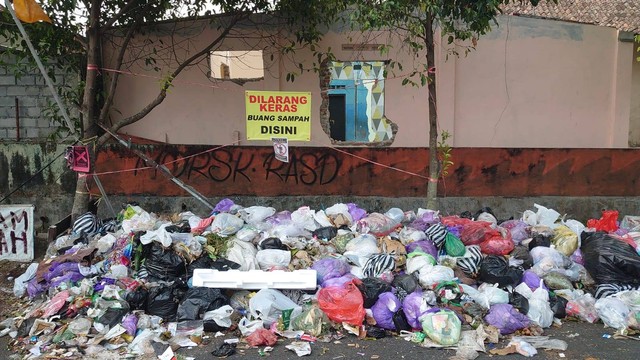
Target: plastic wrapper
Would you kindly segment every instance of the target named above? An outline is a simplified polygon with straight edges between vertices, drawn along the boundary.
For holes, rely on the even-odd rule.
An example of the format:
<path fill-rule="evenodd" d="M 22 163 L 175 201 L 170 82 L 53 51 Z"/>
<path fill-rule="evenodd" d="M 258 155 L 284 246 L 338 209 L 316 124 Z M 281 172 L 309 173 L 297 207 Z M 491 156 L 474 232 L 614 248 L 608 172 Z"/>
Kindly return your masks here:
<path fill-rule="evenodd" d="M 249 345 L 253 347 L 264 346 L 274 346 L 277 342 L 278 339 L 276 335 L 268 330 L 263 328 L 259 328 L 253 332 L 248 336 L 247 335 L 246 341 Z"/>
<path fill-rule="evenodd" d="M 606 326 L 619 330 L 624 330 L 627 326 L 627 321 L 630 311 L 629 307 L 621 300 L 617 298 L 610 297 L 608 298 L 602 298 L 597 300 L 594 306 L 597 314 Z"/>
<path fill-rule="evenodd" d="M 296 317 L 291 320 L 291 330 L 301 330 L 310 335 L 315 336 L 320 336 L 322 332 L 322 325 L 327 322 L 326 315 L 322 311 L 317 305 L 313 305 L 303 311 L 300 315 Z"/>
<path fill-rule="evenodd" d="M 349 282 L 343 287 L 333 287 L 323 288 L 318 291 L 317 297 L 319 307 L 327 316 L 331 320 L 340 323 L 345 322 L 351 325 L 358 326 L 362 324 L 365 314 L 363 303 L 363 295 L 353 282 Z"/>
<path fill-rule="evenodd" d="M 229 302 L 228 298 L 218 289 L 203 287 L 193 287 L 188 290 L 177 308 L 177 320 L 179 321 L 203 319 L 202 318 L 205 312 L 217 309 L 224 305 L 227 305 Z"/>
<path fill-rule="evenodd" d="M 460 320 L 453 311 L 441 309 L 440 311 L 427 313 L 421 317 L 421 323 L 424 333 L 433 341 L 441 345 L 455 345 L 459 341 L 461 332 L 461 322 Z"/>
<path fill-rule="evenodd" d="M 396 330 L 396 327 L 394 323 L 393 318 L 394 314 L 401 308 L 401 303 L 395 295 L 391 292 L 385 292 L 380 295 L 377 301 L 371 308 L 373 316 L 376 321 L 376 325 L 384 329 L 391 330 Z"/>
<path fill-rule="evenodd" d="M 597 231 L 614 232 L 618 229 L 618 225 L 617 221 L 619 214 L 619 212 L 615 210 L 604 210 L 600 219 L 589 219 L 587 222 L 587 227 L 593 229 Z"/>
<path fill-rule="evenodd" d="M 631 246 L 602 232 L 598 232 L 590 233 L 586 231 L 582 233 L 582 250 L 585 267 L 597 284 L 628 284 L 636 286 L 640 284 L 640 257 Z"/>
<path fill-rule="evenodd" d="M 279 291 L 274 289 L 261 289 L 249 300 L 249 308 L 253 317 L 262 320 L 266 326 L 271 326 L 271 324 L 277 322 L 283 311 L 293 309 L 291 316 L 293 319 L 303 311 L 301 307 Z"/>
<path fill-rule="evenodd" d="M 566 256 L 570 256 L 577 250 L 579 245 L 578 236 L 573 230 L 566 226 L 560 226 L 555 229 L 554 235 L 551 241 L 557 251 Z"/>
<path fill-rule="evenodd" d="M 391 287 L 388 283 L 376 278 L 365 278 L 358 282 L 353 282 L 357 287 L 361 293 L 363 298 L 363 304 L 364 308 L 370 308 L 377 302 L 378 298 L 382 293 L 391 291 Z"/>
<path fill-rule="evenodd" d="M 508 261 L 503 257 L 499 256 L 489 255 L 484 258 L 481 265 L 479 273 L 479 279 L 490 284 L 497 284 L 502 287 L 510 285 L 514 286 L 520 282 L 523 272 L 521 268 L 510 267 Z"/>
<path fill-rule="evenodd" d="M 502 303 L 503 304 L 498 304 L 492 305 L 489 312 L 484 319 L 490 325 L 494 326 L 500 330 L 500 334 L 503 335 L 511 334 L 521 329 L 523 329 L 529 326 L 530 320 L 526 315 L 522 314 L 511 305 Z"/>

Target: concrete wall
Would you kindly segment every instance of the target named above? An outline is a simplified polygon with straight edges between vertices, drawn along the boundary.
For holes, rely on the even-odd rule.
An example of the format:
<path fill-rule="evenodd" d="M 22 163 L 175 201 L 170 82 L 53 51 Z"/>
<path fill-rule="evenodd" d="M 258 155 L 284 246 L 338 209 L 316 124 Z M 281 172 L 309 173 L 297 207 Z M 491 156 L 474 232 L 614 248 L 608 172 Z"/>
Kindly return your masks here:
<path fill-rule="evenodd" d="M 44 83 L 44 79 L 37 68 L 31 69 L 26 75 L 16 76 L 11 68 L 0 67 L 0 140 L 6 140 L 10 141 L 19 139 L 42 139 L 48 137 L 57 127 L 45 113 L 48 102 L 53 102 L 53 97 L 49 89 Z M 60 69 L 55 69 L 55 83 L 58 87 L 77 83 L 77 75 L 66 73 Z M 71 115 L 77 117 L 77 112 L 72 109 L 68 109 Z M 18 105 L 18 121 L 16 121 L 16 98 Z M 0 56 L 9 57 L 9 56 L 0 49 Z M 11 63 L 11 59 L 3 58 L 3 60 Z"/>
<path fill-rule="evenodd" d="M 610 28 L 548 20 L 500 15 L 497 27 L 478 41 L 477 49 L 459 58 L 448 56 L 446 49 L 440 47 L 437 67 L 439 124 L 453 135 L 452 142 L 455 147 L 620 148 L 628 147 L 629 121 L 631 105 L 633 44 L 618 41 L 618 31 Z M 329 136 L 322 130 L 320 107 L 322 100 L 318 74 L 312 71 L 299 74 L 293 83 L 284 81 L 286 73 L 294 69 L 299 61 L 309 68 L 313 65 L 312 53 L 303 49 L 292 56 L 283 56 L 268 48 L 265 52 L 265 80 L 240 85 L 226 81 L 212 82 L 207 78 L 206 65 L 190 68 L 176 80 L 167 99 L 146 118 L 123 129 L 130 134 L 173 144 L 217 144 L 268 145 L 264 142 L 245 141 L 244 90 L 312 91 L 312 142 L 292 145 L 326 146 L 332 144 Z M 404 52 L 399 42 L 388 34 L 381 33 L 370 36 L 333 32 L 327 34 L 322 47 L 331 47 L 338 61 L 383 60 L 392 57 L 403 64 L 404 69 L 390 72 L 385 83 L 385 116 L 399 128 L 391 147 L 423 147 L 428 141 L 426 89 L 401 85 L 402 76 L 421 66 L 423 59 Z M 122 90 L 116 98 L 113 118 L 119 118 L 132 115 L 153 99 L 159 90 L 158 79 L 171 68 L 171 64 L 158 73 L 146 72 L 143 67 L 132 70 L 151 77 L 127 75 L 121 77 Z M 343 50 L 343 44 L 377 43 L 393 45 L 390 55 L 381 55 L 375 50 Z M 246 50 L 265 47 L 259 41 L 249 38 L 224 43 L 218 50 Z M 200 46 L 204 39 L 211 39 L 216 30 L 205 27 L 194 43 Z M 634 76 L 634 90 L 639 80 Z"/>
<path fill-rule="evenodd" d="M 629 137 L 629 146 L 638 147 L 640 146 L 640 51 L 640 45 L 636 44 L 635 50 L 631 56 L 632 58 L 632 77 L 631 100 L 630 120 Z"/>

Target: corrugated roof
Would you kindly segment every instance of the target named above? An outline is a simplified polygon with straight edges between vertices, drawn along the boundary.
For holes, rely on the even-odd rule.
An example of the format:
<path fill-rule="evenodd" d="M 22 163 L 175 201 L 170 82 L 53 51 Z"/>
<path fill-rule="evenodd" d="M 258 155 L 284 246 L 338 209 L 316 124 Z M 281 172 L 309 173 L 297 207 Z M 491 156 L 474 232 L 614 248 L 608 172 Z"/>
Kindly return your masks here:
<path fill-rule="evenodd" d="M 503 7 L 504 14 L 528 16 L 552 19 L 576 22 L 616 28 L 619 30 L 640 33 L 640 0 L 559 0 L 557 5 L 549 1 L 543 0 L 535 7 L 531 5 L 529 1 L 521 2 L 517 0 Z"/>

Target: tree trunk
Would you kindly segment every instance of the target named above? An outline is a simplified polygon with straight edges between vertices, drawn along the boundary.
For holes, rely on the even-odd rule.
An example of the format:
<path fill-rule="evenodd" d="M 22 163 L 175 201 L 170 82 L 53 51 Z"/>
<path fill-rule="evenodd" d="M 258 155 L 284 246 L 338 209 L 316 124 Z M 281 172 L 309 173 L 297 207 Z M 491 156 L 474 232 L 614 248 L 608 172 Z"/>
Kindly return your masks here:
<path fill-rule="evenodd" d="M 89 150 L 91 165 L 90 173 L 93 172 L 93 166 L 95 163 L 95 142 L 93 138 L 97 135 L 97 127 L 95 123 L 97 116 L 97 112 L 96 95 L 98 90 L 97 81 L 98 69 L 100 62 L 100 50 L 99 46 L 100 34 L 99 28 L 101 0 L 92 0 L 91 5 L 89 23 L 87 30 L 87 70 L 82 107 L 82 137 Z M 88 192 L 87 183 L 88 177 L 83 174 L 78 174 L 76 189 L 72 211 L 72 219 L 75 220 L 78 216 L 87 211 L 90 200 L 90 196 Z"/>
<path fill-rule="evenodd" d="M 438 126 L 437 126 L 436 80 L 434 38 L 433 19 L 427 17 L 425 24 L 425 34 L 427 65 L 429 72 L 428 88 L 429 104 L 429 178 L 427 188 L 427 209 L 437 210 L 437 191 L 439 172 L 439 166 L 437 154 Z"/>

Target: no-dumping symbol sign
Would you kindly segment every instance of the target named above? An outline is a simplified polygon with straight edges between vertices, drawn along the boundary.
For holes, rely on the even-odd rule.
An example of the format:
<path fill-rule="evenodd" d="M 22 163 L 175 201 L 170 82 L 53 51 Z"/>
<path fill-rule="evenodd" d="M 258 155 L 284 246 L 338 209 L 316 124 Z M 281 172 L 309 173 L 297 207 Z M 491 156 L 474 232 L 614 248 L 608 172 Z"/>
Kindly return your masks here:
<path fill-rule="evenodd" d="M 289 162 L 288 139 L 289 138 L 272 138 L 275 156 L 276 159 L 283 162 Z"/>

